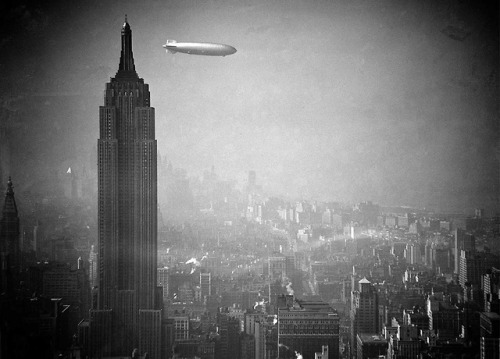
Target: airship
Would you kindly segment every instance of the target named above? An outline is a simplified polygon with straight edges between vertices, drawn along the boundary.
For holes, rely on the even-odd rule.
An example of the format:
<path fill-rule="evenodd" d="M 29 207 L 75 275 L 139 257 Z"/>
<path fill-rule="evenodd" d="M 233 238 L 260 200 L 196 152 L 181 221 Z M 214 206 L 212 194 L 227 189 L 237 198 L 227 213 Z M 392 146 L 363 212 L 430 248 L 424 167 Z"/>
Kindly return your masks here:
<path fill-rule="evenodd" d="M 234 47 L 224 44 L 210 43 L 178 42 L 174 40 L 167 40 L 166 44 L 162 46 L 166 49 L 166 51 L 174 54 L 178 52 L 194 55 L 217 56 L 224 56 L 233 54 L 237 51 Z"/>

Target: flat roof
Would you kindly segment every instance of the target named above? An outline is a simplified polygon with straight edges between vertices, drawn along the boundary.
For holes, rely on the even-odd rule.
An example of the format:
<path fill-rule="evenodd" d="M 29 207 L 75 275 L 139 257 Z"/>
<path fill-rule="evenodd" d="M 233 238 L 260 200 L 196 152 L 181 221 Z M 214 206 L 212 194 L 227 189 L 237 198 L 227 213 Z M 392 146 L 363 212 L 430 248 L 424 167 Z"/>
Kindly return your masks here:
<path fill-rule="evenodd" d="M 500 320 L 500 314 L 499 314 L 495 312 L 481 312 L 480 315 L 483 316 L 487 317 L 493 320 Z"/>
<path fill-rule="evenodd" d="M 382 336 L 377 334 L 365 333 L 359 333 L 358 336 L 364 344 L 365 343 L 381 343 L 386 344 L 389 342 Z"/>

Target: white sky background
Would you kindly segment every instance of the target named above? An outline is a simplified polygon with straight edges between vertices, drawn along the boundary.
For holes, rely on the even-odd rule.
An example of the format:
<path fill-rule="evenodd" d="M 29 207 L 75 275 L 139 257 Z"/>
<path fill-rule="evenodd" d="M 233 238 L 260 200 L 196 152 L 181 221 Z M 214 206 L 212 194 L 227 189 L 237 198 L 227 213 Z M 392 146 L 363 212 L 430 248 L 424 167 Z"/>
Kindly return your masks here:
<path fill-rule="evenodd" d="M 483 207 L 498 210 L 498 32 L 483 12 L 454 1 L 381 1 L 217 0 L 165 1 L 98 3 L 46 10 L 44 49 L 40 55 L 46 77 L 61 80 L 63 84 L 55 84 L 65 90 L 76 82 L 89 94 L 94 93 L 77 115 L 86 121 L 80 125 L 87 135 L 75 140 L 83 152 L 98 139 L 98 111 L 105 83 L 116 73 L 120 52 L 120 30 L 126 13 L 133 32 L 133 48 L 137 73 L 150 85 L 152 107 L 156 108 L 156 133 L 160 152 L 171 160 L 174 166 L 187 169 L 189 174 L 199 174 L 213 165 L 222 178 L 245 180 L 249 170 L 257 170 L 257 181 L 269 192 L 304 196 L 322 200 L 371 200 L 383 204 L 419 205 L 447 209 Z M 165 53 L 162 46 L 167 40 L 226 43 L 238 49 L 236 54 L 222 58 Z M 469 34 L 463 41 L 452 39 L 442 31 L 449 26 Z"/>

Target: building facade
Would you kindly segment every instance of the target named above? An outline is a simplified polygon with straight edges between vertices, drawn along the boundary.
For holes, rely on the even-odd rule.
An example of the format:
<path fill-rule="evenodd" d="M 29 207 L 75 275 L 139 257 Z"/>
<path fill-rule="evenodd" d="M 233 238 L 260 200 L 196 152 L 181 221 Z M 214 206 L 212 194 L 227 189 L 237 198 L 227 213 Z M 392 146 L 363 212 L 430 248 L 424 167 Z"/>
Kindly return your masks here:
<path fill-rule="evenodd" d="M 157 142 L 155 138 L 155 125 L 154 108 L 150 107 L 149 86 L 136 74 L 132 49 L 132 31 L 126 19 L 121 30 L 121 54 L 118 72 L 105 86 L 104 105 L 99 108 L 98 169 L 98 308 L 91 314 L 90 337 L 106 337 L 108 333 L 94 333 L 111 327 L 110 342 L 93 346 L 95 352 L 91 355 L 128 355 L 136 348 L 141 354 L 147 350 L 151 358 L 155 358 L 156 349 L 152 349 L 150 344 L 141 349 L 144 330 L 150 333 L 158 327 L 159 312 L 155 314 L 150 311 L 161 311 L 157 286 Z"/>
<path fill-rule="evenodd" d="M 200 273 L 200 284 L 202 300 L 205 300 L 205 297 L 213 295 L 212 294 L 212 290 L 211 292 L 212 286 L 211 277 L 211 273 Z"/>
<path fill-rule="evenodd" d="M 365 359 L 378 358 L 383 357 L 384 359 L 387 355 L 388 344 L 387 340 L 379 335 L 367 334 L 357 334 L 357 344 L 356 359 Z"/>
<path fill-rule="evenodd" d="M 280 300 L 283 296 L 277 299 L 280 303 L 278 310 L 278 358 L 294 358 L 298 353 L 305 358 L 314 358 L 316 352 L 320 352 L 324 346 L 328 346 L 329 358 L 334 359 L 339 357 L 339 317 L 336 311 L 327 303 L 319 301 L 301 301 L 294 299 L 292 301 L 284 299 Z"/>
<path fill-rule="evenodd" d="M 169 294 L 169 277 L 170 273 L 169 268 L 163 267 L 165 268 L 157 268 L 157 285 L 162 288 L 162 299 L 164 303 L 168 298 Z"/>
<path fill-rule="evenodd" d="M 358 282 L 358 290 L 353 290 L 351 296 L 351 309 L 350 313 L 351 325 L 351 355 L 357 356 L 358 334 L 377 334 L 379 331 L 379 312 L 379 299 L 378 294 L 372 284 L 365 277 Z"/>
<path fill-rule="evenodd" d="M 480 358 L 483 359 L 489 358 L 494 359 L 500 358 L 500 316 L 498 313 L 494 313 L 482 312 L 480 315 Z"/>

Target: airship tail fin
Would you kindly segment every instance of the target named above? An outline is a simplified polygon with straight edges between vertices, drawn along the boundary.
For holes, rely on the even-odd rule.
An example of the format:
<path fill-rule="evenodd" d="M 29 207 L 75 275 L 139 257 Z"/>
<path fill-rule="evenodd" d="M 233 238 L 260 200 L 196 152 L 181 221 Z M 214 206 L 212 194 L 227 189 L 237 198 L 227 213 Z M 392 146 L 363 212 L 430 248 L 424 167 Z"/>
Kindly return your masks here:
<path fill-rule="evenodd" d="M 174 54 L 178 52 L 173 49 L 174 48 L 176 43 L 177 43 L 176 40 L 167 40 L 165 46 L 164 44 L 164 49 L 165 47 L 167 53 L 171 53 Z"/>

